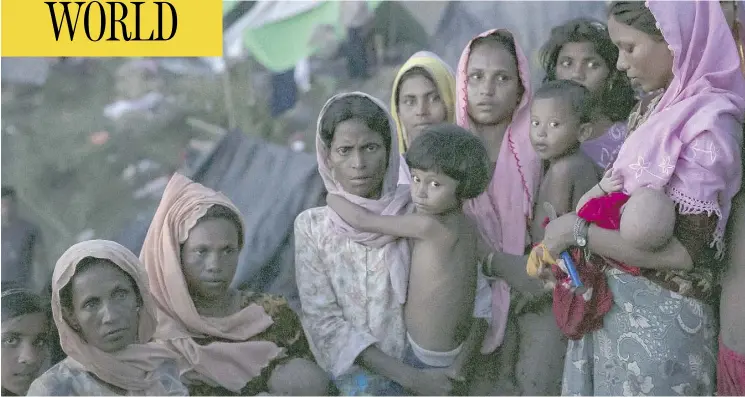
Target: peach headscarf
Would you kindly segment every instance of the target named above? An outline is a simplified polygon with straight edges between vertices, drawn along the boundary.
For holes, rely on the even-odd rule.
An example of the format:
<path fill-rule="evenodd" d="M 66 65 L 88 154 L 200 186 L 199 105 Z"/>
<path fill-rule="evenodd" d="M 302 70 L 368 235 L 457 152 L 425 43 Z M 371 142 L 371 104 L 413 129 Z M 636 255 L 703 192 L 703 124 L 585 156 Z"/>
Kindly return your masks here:
<path fill-rule="evenodd" d="M 174 354 L 162 346 L 150 341 L 156 329 L 156 308 L 149 291 L 147 276 L 138 258 L 129 250 L 115 242 L 103 240 L 90 240 L 73 245 L 60 257 L 55 266 L 52 282 L 52 312 L 59 335 L 62 348 L 67 355 L 81 365 L 85 370 L 94 374 L 103 381 L 115 386 L 140 395 L 161 395 L 166 392 L 154 371 L 164 363 L 176 358 Z M 71 282 L 79 263 L 89 257 L 108 260 L 132 277 L 139 291 L 142 303 L 139 310 L 138 341 L 115 353 L 107 353 L 85 342 L 78 332 L 73 329 L 63 317 L 60 291 Z"/>
<path fill-rule="evenodd" d="M 476 223 L 482 236 L 492 249 L 514 255 L 523 255 L 527 244 L 526 238 L 529 219 L 533 216 L 534 198 L 541 180 L 541 162 L 529 140 L 531 91 L 530 82 L 529 63 L 511 32 L 503 29 L 494 29 L 482 33 L 468 43 L 459 60 L 456 78 L 456 124 L 470 130 L 472 122 L 467 110 L 468 100 L 467 68 L 473 43 L 477 39 L 497 34 L 505 34 L 512 38 L 515 45 L 518 70 L 524 90 L 523 96 L 513 114 L 512 119 L 503 139 L 492 180 L 484 193 L 465 203 L 464 210 Z M 505 332 L 510 300 L 510 288 L 504 280 L 498 279 L 492 283 L 492 322 L 482 349 L 483 353 L 492 352 L 501 344 Z"/>
<path fill-rule="evenodd" d="M 248 340 L 266 330 L 274 322 L 259 305 L 251 305 L 230 316 L 222 318 L 200 317 L 189 293 L 181 265 L 180 247 L 187 239 L 190 231 L 213 205 L 224 206 L 240 216 L 240 212 L 227 197 L 176 173 L 167 186 L 146 237 L 141 253 L 141 258 L 149 275 L 152 294 L 158 305 L 158 326 L 155 338 L 180 355 L 179 369 L 183 372 L 194 371 L 207 377 L 229 390 L 237 392 L 249 381 L 260 374 L 262 369 L 281 353 L 281 349 L 272 342 Z M 218 337 L 232 342 L 215 342 L 205 345 L 200 345 L 194 341 L 194 337 Z"/>

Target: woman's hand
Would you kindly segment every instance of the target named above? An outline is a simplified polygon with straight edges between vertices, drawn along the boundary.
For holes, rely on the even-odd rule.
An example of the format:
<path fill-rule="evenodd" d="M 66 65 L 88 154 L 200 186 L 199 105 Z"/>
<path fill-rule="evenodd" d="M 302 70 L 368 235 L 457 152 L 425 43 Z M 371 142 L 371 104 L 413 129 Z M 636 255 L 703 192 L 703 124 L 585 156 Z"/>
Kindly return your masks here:
<path fill-rule="evenodd" d="M 556 259 L 560 258 L 560 253 L 575 245 L 574 232 L 574 228 L 578 218 L 575 213 L 568 213 L 550 222 L 545 229 L 543 243 L 548 250 L 552 257 Z"/>

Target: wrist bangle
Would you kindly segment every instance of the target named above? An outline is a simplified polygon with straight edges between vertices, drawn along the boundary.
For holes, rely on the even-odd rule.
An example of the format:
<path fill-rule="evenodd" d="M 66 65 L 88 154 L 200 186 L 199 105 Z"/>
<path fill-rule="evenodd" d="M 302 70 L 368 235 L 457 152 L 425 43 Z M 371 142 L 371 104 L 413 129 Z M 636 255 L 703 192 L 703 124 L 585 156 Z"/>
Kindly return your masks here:
<path fill-rule="evenodd" d="M 604 193 L 602 194 L 608 195 L 608 192 L 604 190 L 600 184 L 599 182 L 597 185 L 599 189 Z"/>

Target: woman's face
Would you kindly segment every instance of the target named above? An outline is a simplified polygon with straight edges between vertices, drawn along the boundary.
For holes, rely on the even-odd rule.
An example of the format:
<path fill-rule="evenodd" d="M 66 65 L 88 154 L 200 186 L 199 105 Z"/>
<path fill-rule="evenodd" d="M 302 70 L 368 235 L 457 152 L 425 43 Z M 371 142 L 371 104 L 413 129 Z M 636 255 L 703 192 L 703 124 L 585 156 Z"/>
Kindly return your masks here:
<path fill-rule="evenodd" d="M 446 106 L 440 95 L 439 91 L 433 81 L 421 74 L 417 74 L 407 77 L 400 85 L 398 104 L 399 118 L 407 133 L 408 143 L 409 145 L 415 138 L 419 136 L 424 128 L 430 125 L 442 123 L 446 121 L 448 116 Z"/>
<path fill-rule="evenodd" d="M 138 341 L 139 312 L 141 303 L 139 293 L 130 276 L 118 267 L 106 260 L 97 260 L 75 275 L 69 285 L 72 293 L 72 312 L 68 317 L 68 322 L 82 337 L 86 342 L 103 351 L 110 353 L 118 351 Z"/>
<path fill-rule="evenodd" d="M 182 266 L 186 282 L 191 296 L 194 301 L 224 303 L 237 268 L 240 251 L 239 233 L 235 224 L 230 220 L 223 218 L 208 218 L 200 221 L 189 231 L 189 235 L 182 248 Z"/>
<path fill-rule="evenodd" d="M 18 395 L 26 395 L 30 384 L 38 377 L 39 373 L 49 354 L 49 320 L 43 313 L 31 313 L 8 319 L 2 322 L 2 365 L 1 369 L 2 375 L 1 381 L 2 387 Z"/>
<path fill-rule="evenodd" d="M 611 72 L 610 67 L 596 51 L 593 43 L 589 42 L 568 42 L 562 46 L 558 54 L 556 64 L 556 79 L 565 80 L 572 80 L 584 86 L 595 95 L 601 94 L 604 90 Z"/>
<path fill-rule="evenodd" d="M 515 58 L 502 44 L 491 42 L 477 44 L 471 51 L 467 68 L 467 84 L 468 114 L 475 123 L 481 125 L 495 125 L 510 120 L 522 96 L 522 88 L 520 84 L 518 70 Z"/>
<path fill-rule="evenodd" d="M 335 180 L 341 185 L 345 192 L 361 197 L 371 199 L 379 198 L 388 163 L 388 154 L 381 134 L 370 129 L 365 123 L 358 119 L 352 118 L 339 123 L 335 129 L 329 153 L 329 165 L 332 170 Z"/>
<path fill-rule="evenodd" d="M 619 22 L 612 15 L 608 22 L 608 31 L 612 40 L 619 50 L 619 56 L 616 67 L 620 71 L 626 73 L 632 86 L 641 88 L 645 92 L 650 92 L 667 87 L 672 80 L 673 54 L 668 48 L 666 41 L 657 41 L 653 37 L 630 26 Z"/>

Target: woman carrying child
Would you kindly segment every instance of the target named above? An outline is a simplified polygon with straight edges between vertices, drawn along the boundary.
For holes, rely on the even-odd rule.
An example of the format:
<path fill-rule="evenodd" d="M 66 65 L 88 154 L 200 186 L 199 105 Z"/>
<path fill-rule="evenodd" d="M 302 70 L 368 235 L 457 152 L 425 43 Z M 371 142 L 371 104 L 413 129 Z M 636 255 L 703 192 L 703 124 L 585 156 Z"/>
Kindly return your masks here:
<path fill-rule="evenodd" d="M 421 134 L 423 129 L 428 126 L 445 122 L 452 123 L 455 117 L 455 106 L 454 102 L 455 86 L 454 74 L 450 67 L 434 53 L 426 51 L 420 51 L 411 56 L 399 70 L 394 80 L 391 99 L 391 114 L 396 123 L 398 134 L 398 144 L 402 155 L 407 151 L 413 140 Z M 399 183 L 411 184 L 411 177 L 406 162 L 402 159 L 400 163 L 401 170 Z"/>
<path fill-rule="evenodd" d="M 410 256 L 408 242 L 404 239 L 377 233 L 366 233 L 351 227 L 327 206 L 306 210 L 295 219 L 296 272 L 302 311 L 301 319 L 312 350 L 320 366 L 331 374 L 341 394 L 404 395 L 406 389 L 422 395 L 441 395 L 451 393 L 452 383 L 445 370 L 437 369 L 419 369 L 403 363 L 406 346 L 406 332 L 402 306 L 406 300 Z M 316 143 L 319 170 L 329 194 L 338 195 L 377 214 L 386 215 L 402 215 L 413 208 L 408 185 L 398 185 L 400 155 L 398 149 L 395 124 L 382 103 L 367 94 L 356 92 L 336 95 L 327 102 L 319 115 Z"/>
<path fill-rule="evenodd" d="M 540 54 L 541 63 L 546 74 L 544 82 L 559 80 L 572 80 L 585 86 L 594 96 L 593 100 L 596 106 L 591 115 L 592 129 L 590 135 L 584 138 L 581 147 L 582 151 L 593 159 L 601 171 L 605 170 L 615 158 L 626 136 L 626 121 L 635 101 L 634 93 L 626 76 L 615 69 L 618 56 L 618 51 L 611 40 L 605 24 L 591 19 L 579 18 L 553 28 L 549 39 L 542 48 Z"/>
<path fill-rule="evenodd" d="M 533 215 L 534 202 L 541 177 L 542 163 L 530 142 L 530 104 L 531 94 L 528 62 L 510 32 L 503 30 L 492 30 L 483 33 L 469 43 L 460 58 L 456 83 L 456 123 L 480 137 L 485 141 L 494 169 L 490 184 L 482 195 L 466 202 L 464 210 L 475 222 L 491 253 L 485 262 L 484 274 L 500 277 L 492 283 L 492 322 L 481 353 L 491 353 L 505 340 L 499 355 L 499 371 L 495 371 L 500 394 L 511 393 L 510 387 L 515 371 L 514 357 L 519 356 L 517 367 L 517 380 L 523 394 L 534 395 L 549 395 L 558 393 L 565 344 L 553 318 L 548 301 L 536 305 L 535 313 L 512 313 L 510 319 L 519 319 L 520 337 L 527 338 L 519 343 L 520 355 L 515 352 L 516 335 L 509 332 L 505 335 L 510 304 L 510 287 L 524 297 L 547 296 L 541 285 L 528 277 L 524 270 L 526 249 L 530 247 L 529 225 Z M 494 365 L 482 365 L 481 369 Z"/>
<path fill-rule="evenodd" d="M 28 290 L 15 288 L 3 291 L 0 300 L 2 307 L 2 374 L 0 381 L 2 385 L 1 396 L 21 396 L 26 395 L 30 385 L 41 373 L 48 361 L 50 351 L 51 317 L 48 310 L 49 302 L 44 303 L 38 295 Z"/>
<path fill-rule="evenodd" d="M 664 191 L 674 203 L 677 213 L 672 240 L 658 250 L 639 249 L 621 237 L 619 231 L 606 229 L 581 221 L 572 213 L 561 217 L 547 225 L 544 243 L 554 257 L 571 246 L 584 242 L 592 253 L 643 269 L 641 275 L 637 276 L 615 269 L 606 270 L 607 282 L 613 296 L 613 304 L 600 329 L 569 343 L 563 382 L 563 394 L 600 395 L 641 394 L 652 395 L 710 395 L 714 392 L 717 342 L 714 300 L 717 292 L 717 276 L 721 265 L 718 259 L 724 250 L 723 237 L 732 198 L 740 187 L 741 171 L 742 120 L 745 109 L 745 81 L 740 71 L 740 60 L 718 2 L 612 2 L 609 12 L 608 32 L 619 49 L 618 69 L 647 92 L 659 91 L 645 108 L 637 107 L 630 117 L 629 134 L 612 169 L 622 179 L 624 192 L 632 194 L 642 186 Z"/>

